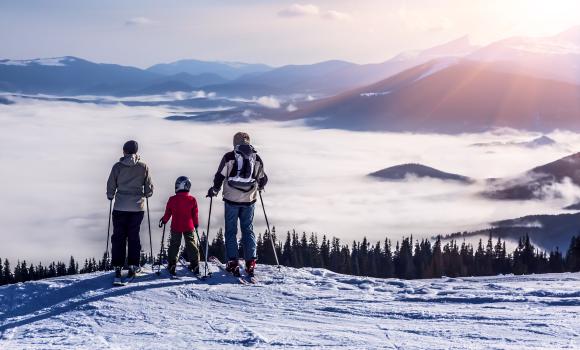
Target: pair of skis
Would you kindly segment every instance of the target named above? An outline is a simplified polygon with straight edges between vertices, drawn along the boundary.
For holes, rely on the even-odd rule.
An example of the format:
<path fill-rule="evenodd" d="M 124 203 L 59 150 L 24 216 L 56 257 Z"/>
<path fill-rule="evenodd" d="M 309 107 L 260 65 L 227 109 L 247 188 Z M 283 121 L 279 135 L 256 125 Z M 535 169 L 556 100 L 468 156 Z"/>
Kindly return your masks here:
<path fill-rule="evenodd" d="M 142 275 L 143 275 L 143 271 L 144 270 L 140 269 L 134 273 L 132 277 L 128 277 L 128 270 L 122 270 L 121 275 L 122 273 L 122 275 L 121 279 L 115 279 L 113 282 L 113 286 L 125 286 L 131 283 L 138 277 Z"/>
<path fill-rule="evenodd" d="M 226 273 L 226 274 L 235 278 L 242 284 L 245 285 L 249 285 L 256 284 L 258 283 L 258 279 L 254 276 L 250 276 L 246 274 L 243 275 L 239 277 L 235 276 L 231 272 L 227 271 L 225 264 L 222 263 L 217 257 L 213 256 L 212 256 L 208 258 L 208 260 L 218 266 L 219 269 Z M 240 266 L 240 270 L 244 270 L 241 268 Z"/>

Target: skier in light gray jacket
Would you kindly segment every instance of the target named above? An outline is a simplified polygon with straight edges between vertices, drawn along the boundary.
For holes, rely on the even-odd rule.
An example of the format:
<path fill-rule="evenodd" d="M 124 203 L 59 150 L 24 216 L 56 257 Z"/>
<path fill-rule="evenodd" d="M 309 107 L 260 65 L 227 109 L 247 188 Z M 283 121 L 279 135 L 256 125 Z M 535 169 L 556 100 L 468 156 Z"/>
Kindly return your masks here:
<path fill-rule="evenodd" d="M 121 279 L 121 271 L 126 259 L 129 266 L 129 277 L 133 277 L 139 268 L 141 246 L 139 237 L 141 223 L 144 217 L 145 203 L 145 197 L 151 197 L 153 193 L 153 186 L 148 167 L 137 154 L 138 148 L 138 143 L 132 140 L 126 142 L 123 147 L 123 156 L 113 167 L 107 182 L 107 199 L 115 200 L 112 214 L 113 228 L 113 234 L 111 238 L 112 248 L 112 265 L 115 269 L 115 280 Z"/>

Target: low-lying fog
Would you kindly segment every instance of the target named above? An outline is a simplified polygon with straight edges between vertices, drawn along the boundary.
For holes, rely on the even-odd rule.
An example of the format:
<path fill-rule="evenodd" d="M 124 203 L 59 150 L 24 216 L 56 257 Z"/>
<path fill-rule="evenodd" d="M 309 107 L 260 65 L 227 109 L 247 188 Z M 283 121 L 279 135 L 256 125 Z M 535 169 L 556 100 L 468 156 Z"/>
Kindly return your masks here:
<path fill-rule="evenodd" d="M 513 146 L 473 147 L 473 143 L 501 141 L 528 141 L 540 135 L 511 131 L 459 136 L 353 132 L 334 130 L 314 130 L 300 125 L 265 122 L 245 124 L 206 124 L 163 120 L 170 112 L 162 107 L 129 107 L 121 105 L 99 105 L 17 99 L 14 105 L 0 105 L 0 257 L 14 260 L 18 258 L 34 262 L 68 258 L 72 254 L 77 258 L 99 257 L 104 253 L 107 230 L 108 201 L 105 195 L 105 184 L 111 168 L 121 155 L 122 143 L 129 139 L 139 140 L 141 158 L 150 165 L 156 194 L 150 199 L 154 249 L 158 250 L 161 232 L 156 226 L 168 197 L 173 194 L 174 179 L 182 174 L 192 178 L 192 194 L 199 200 L 201 225 L 205 231 L 209 202 L 205 196 L 222 155 L 231 149 L 232 135 L 239 130 L 248 132 L 264 161 L 270 180 L 264 196 L 269 217 L 280 235 L 291 229 L 340 237 L 345 243 L 366 236 L 374 242 L 388 236 L 395 240 L 404 235 L 427 237 L 433 234 L 485 228 L 489 222 L 532 214 L 561 212 L 560 208 L 575 201 L 577 190 L 571 190 L 569 198 L 540 202 L 503 202 L 486 200 L 477 196 L 484 184 L 464 185 L 434 180 L 409 180 L 405 182 L 383 182 L 368 178 L 366 174 L 389 166 L 410 162 L 421 163 L 445 171 L 480 179 L 513 175 L 580 150 L 580 135 L 563 132 L 549 134 L 559 145 L 533 149 Z M 214 200 L 211 236 L 223 225 L 223 203 Z M 265 230 L 261 208 L 257 206 L 255 227 L 259 233 Z M 143 248 L 149 250 L 145 221 L 142 231 Z"/>

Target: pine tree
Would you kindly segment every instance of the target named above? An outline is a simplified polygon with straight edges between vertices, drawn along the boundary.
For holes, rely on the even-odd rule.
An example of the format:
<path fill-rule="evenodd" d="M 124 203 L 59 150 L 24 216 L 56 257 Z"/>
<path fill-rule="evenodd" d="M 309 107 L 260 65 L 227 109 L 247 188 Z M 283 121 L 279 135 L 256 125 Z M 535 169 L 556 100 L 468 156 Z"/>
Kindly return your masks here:
<path fill-rule="evenodd" d="M 221 260 L 226 261 L 230 258 L 226 256 L 225 243 L 224 239 L 223 230 L 220 228 L 217 233 L 210 246 L 208 255 L 210 256 L 214 256 Z"/>
<path fill-rule="evenodd" d="M 447 246 L 446 244 L 446 258 L 443 260 L 447 262 L 445 269 L 445 274 L 450 277 L 456 277 L 461 276 L 462 268 L 462 260 L 459 252 L 459 248 L 455 240 L 451 240 Z"/>
<path fill-rule="evenodd" d="M 78 273 L 78 268 L 73 256 L 71 256 L 69 262 L 69 266 L 68 266 L 66 274 L 69 275 L 74 275 Z"/>
<path fill-rule="evenodd" d="M 320 251 L 322 267 L 328 269 L 330 266 L 330 243 L 326 236 L 327 235 L 323 235 L 322 244 L 321 242 Z"/>
<path fill-rule="evenodd" d="M 390 240 L 387 237 L 384 242 L 384 248 L 383 248 L 379 270 L 379 277 L 390 278 L 394 276 L 394 272 L 393 259 L 391 244 Z"/>
<path fill-rule="evenodd" d="M 572 237 L 570 245 L 566 255 L 566 267 L 568 271 L 572 272 L 576 272 L 580 271 L 580 235 L 577 237 Z"/>
<path fill-rule="evenodd" d="M 292 261 L 292 250 L 291 252 L 292 247 L 291 240 L 291 235 L 289 230 L 283 247 L 283 252 L 280 257 L 280 263 L 283 265 L 288 266 L 292 266 L 293 268 Z"/>
<path fill-rule="evenodd" d="M 411 279 L 415 278 L 416 274 L 414 265 L 413 260 L 412 237 L 410 238 L 403 238 L 396 259 L 395 267 L 397 272 L 397 277 L 404 279 Z"/>
<path fill-rule="evenodd" d="M 28 266 L 26 260 L 23 260 L 20 267 L 21 282 L 25 282 L 30 280 L 31 279 L 29 273 Z"/>
<path fill-rule="evenodd" d="M 431 264 L 431 277 L 437 278 L 443 276 L 445 269 L 444 270 L 443 254 L 441 244 L 441 238 L 442 237 L 438 236 L 436 241 L 433 246 L 433 250 Z"/>
<path fill-rule="evenodd" d="M 340 272 L 342 271 L 341 266 L 343 263 L 342 253 L 341 250 L 340 239 L 333 237 L 332 239 L 329 262 L 329 269 L 336 272 Z"/>
<path fill-rule="evenodd" d="M 307 237 L 305 232 L 303 232 L 300 242 L 300 251 L 301 253 L 303 266 L 307 267 L 311 267 L 312 266 L 311 257 L 309 250 L 308 242 Z"/>
<path fill-rule="evenodd" d="M 58 261 L 56 265 L 56 275 L 60 277 L 60 276 L 64 276 L 67 274 L 67 270 L 66 265 L 62 262 Z"/>
<path fill-rule="evenodd" d="M 478 243 L 478 246 L 476 252 L 475 250 L 474 259 L 475 269 L 474 274 L 477 276 L 481 276 L 485 275 L 486 267 L 486 262 L 485 251 L 483 247 L 483 243 L 481 238 Z"/>
<path fill-rule="evenodd" d="M 356 241 L 353 241 L 350 257 L 350 269 L 352 272 L 352 274 L 357 276 L 361 275 L 361 271 L 359 263 L 359 249 L 358 245 Z"/>
<path fill-rule="evenodd" d="M 319 268 L 323 266 L 322 259 L 320 253 L 320 249 L 318 245 L 318 240 L 317 235 L 313 234 L 312 232 L 308 243 L 308 250 L 311 260 L 311 266 L 315 268 Z"/>

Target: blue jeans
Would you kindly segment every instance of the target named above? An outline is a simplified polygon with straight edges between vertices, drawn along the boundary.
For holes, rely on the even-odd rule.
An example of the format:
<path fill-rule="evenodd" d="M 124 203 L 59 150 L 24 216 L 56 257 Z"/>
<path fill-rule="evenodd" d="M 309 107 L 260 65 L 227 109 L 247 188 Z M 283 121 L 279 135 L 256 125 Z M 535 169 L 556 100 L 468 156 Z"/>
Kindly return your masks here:
<path fill-rule="evenodd" d="M 244 257 L 247 260 L 258 257 L 256 255 L 256 237 L 253 230 L 254 204 L 248 205 L 237 205 L 226 203 L 225 204 L 225 232 L 226 258 L 229 259 L 238 259 L 237 224 L 239 218 L 242 235 L 242 242 Z"/>

